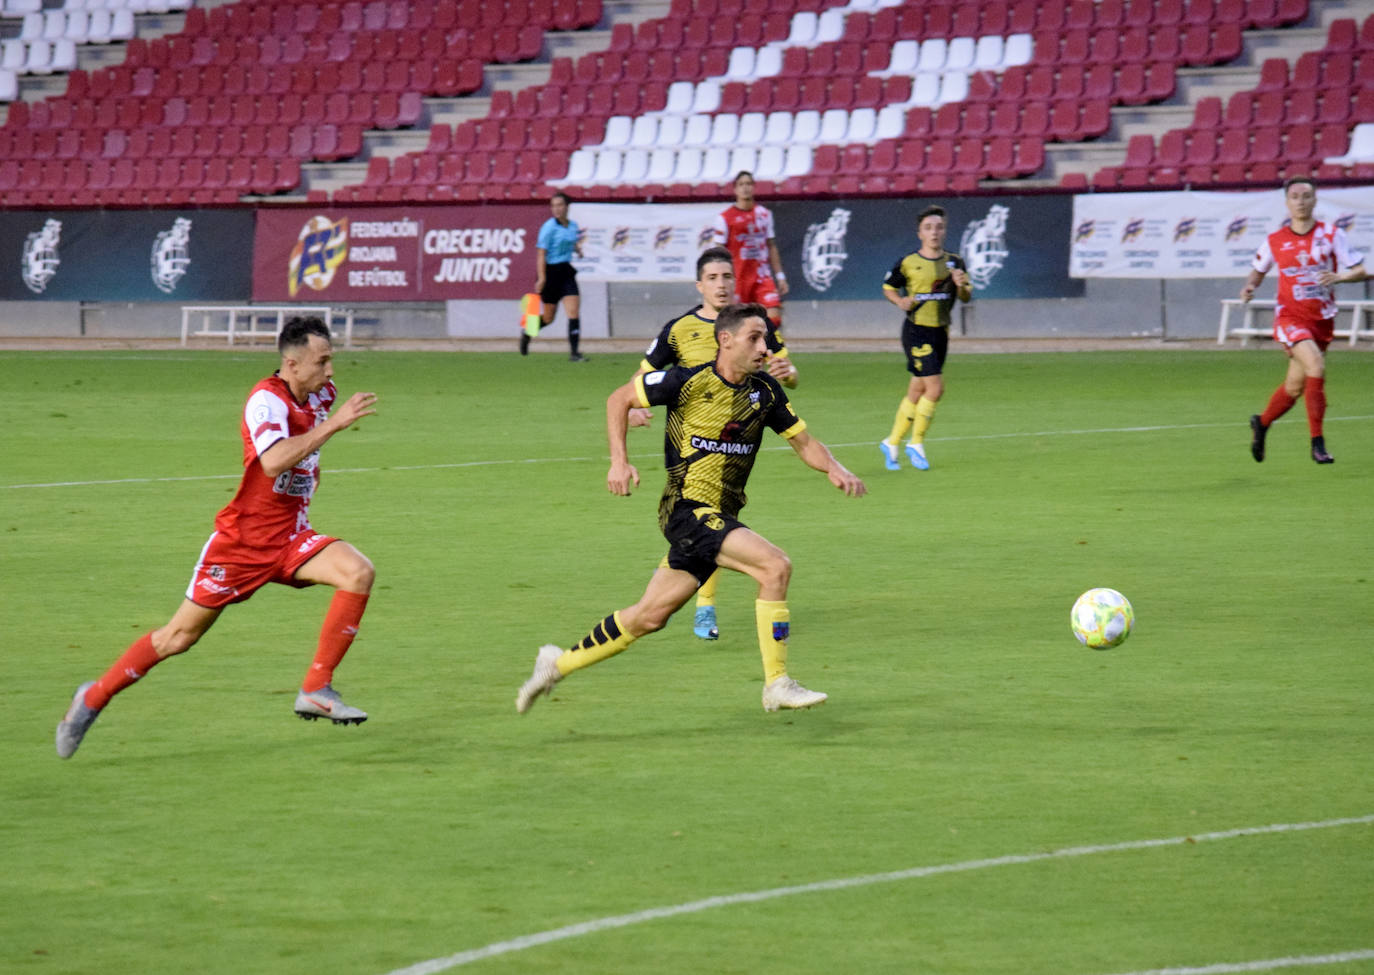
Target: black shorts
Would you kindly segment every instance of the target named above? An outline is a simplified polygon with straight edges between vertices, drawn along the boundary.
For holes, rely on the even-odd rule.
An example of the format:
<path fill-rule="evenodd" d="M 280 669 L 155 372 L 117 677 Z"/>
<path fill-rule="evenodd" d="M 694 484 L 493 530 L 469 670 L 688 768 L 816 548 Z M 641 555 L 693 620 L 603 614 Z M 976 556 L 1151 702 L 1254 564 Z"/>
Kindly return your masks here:
<path fill-rule="evenodd" d="M 665 560 L 668 567 L 689 572 L 697 579 L 699 585 L 705 582 L 717 568 L 717 557 L 726 535 L 735 529 L 746 527 L 736 519 L 721 512 L 717 509 L 689 500 L 679 500 L 673 507 L 662 531 L 671 546 Z"/>
<path fill-rule="evenodd" d="M 570 263 L 546 264 L 545 284 L 540 296 L 542 303 L 554 305 L 566 296 L 576 296 L 580 294 L 576 279 L 576 271 L 574 265 Z"/>
<path fill-rule="evenodd" d="M 906 320 L 903 325 L 901 339 L 907 362 L 907 370 L 914 376 L 922 378 L 941 374 L 948 349 L 949 334 L 947 328 L 916 325 Z"/>

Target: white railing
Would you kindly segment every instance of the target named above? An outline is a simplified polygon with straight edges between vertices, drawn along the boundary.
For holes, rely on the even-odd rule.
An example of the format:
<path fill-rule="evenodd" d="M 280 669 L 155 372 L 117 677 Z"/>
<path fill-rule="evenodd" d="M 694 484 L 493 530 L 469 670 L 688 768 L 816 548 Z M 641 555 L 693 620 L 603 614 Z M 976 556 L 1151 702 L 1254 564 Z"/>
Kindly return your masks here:
<path fill-rule="evenodd" d="M 1266 310 L 1272 313 L 1277 303 L 1272 299 L 1254 299 L 1247 303 L 1236 298 L 1222 300 L 1217 342 L 1223 345 L 1228 337 L 1240 337 L 1242 347 L 1246 345 L 1251 337 L 1272 338 L 1272 324 L 1255 326 L 1255 310 Z M 1350 327 L 1334 329 L 1334 338 L 1344 338 L 1354 347 L 1360 339 L 1374 340 L 1374 300 L 1337 301 L 1337 314 L 1348 311 L 1351 315 Z M 1230 324 L 1231 312 L 1238 307 L 1244 309 L 1241 324 L 1235 327 Z"/>
<path fill-rule="evenodd" d="M 321 318 L 334 336 L 338 334 L 337 321 L 342 325 L 345 348 L 353 348 L 353 309 L 347 309 L 336 312 L 332 307 L 299 305 L 281 306 L 254 305 L 248 306 L 215 305 L 211 306 L 182 306 L 181 345 L 186 347 L 189 338 L 224 338 L 231 347 L 238 337 L 252 342 L 260 338 L 275 340 L 286 320 L 296 316 L 315 316 Z M 191 332 L 192 317 L 200 315 L 200 329 Z"/>

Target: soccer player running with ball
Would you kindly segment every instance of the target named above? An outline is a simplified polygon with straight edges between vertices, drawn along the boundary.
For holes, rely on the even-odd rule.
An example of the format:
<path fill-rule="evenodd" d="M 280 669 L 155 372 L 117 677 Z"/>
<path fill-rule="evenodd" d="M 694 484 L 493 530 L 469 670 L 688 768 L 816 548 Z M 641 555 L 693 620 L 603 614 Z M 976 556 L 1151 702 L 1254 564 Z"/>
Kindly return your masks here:
<path fill-rule="evenodd" d="M 1341 228 L 1315 220 L 1316 186 L 1310 176 L 1289 177 L 1284 186 L 1285 202 L 1290 219 L 1261 244 L 1239 298 L 1248 303 L 1270 268 L 1278 267 L 1277 301 L 1274 316 L 1274 338 L 1284 345 L 1289 361 L 1285 378 L 1272 395 L 1263 413 L 1250 416 L 1252 457 L 1258 462 L 1264 461 L 1266 435 L 1270 425 L 1289 410 L 1301 396 L 1305 400 L 1312 460 L 1321 465 L 1335 461 L 1326 449 L 1323 432 L 1326 398 L 1324 388 L 1325 352 L 1334 335 L 1335 299 L 1333 284 L 1364 281 L 1369 277 L 1363 265 L 1363 255 L 1352 248 Z"/>
<path fill-rule="evenodd" d="M 955 299 L 966 303 L 972 299 L 972 285 L 961 257 L 944 249 L 948 226 L 944 208 L 933 205 L 925 208 L 918 216 L 919 249 L 898 261 L 882 284 L 884 297 L 904 313 L 901 337 L 910 378 L 907 392 L 899 406 L 891 433 L 879 444 L 887 470 L 899 470 L 899 442 L 910 427 L 911 435 L 905 451 L 913 467 L 923 471 L 929 468 L 923 441 L 944 391 L 943 366 L 947 354 L 951 313 Z"/>
<path fill-rule="evenodd" d="M 867 493 L 863 481 L 840 464 L 797 416 L 780 384 L 763 370 L 768 357 L 766 311 L 760 304 L 726 306 L 715 319 L 718 352 L 712 363 L 641 374 L 613 392 L 606 402 L 611 462 L 606 484 L 613 495 L 628 496 L 640 480 L 638 470 L 629 463 L 626 444 L 629 409 L 659 404 L 668 408 L 665 437 L 667 481 L 659 506 L 659 523 L 670 549 L 636 603 L 607 616 L 569 650 L 548 644 L 538 651 L 532 675 L 519 689 L 515 707 L 521 714 L 566 675 L 618 654 L 640 637 L 659 630 L 719 566 L 747 573 L 759 583 L 756 618 L 764 671 L 763 708 L 767 711 L 808 707 L 825 702 L 827 695 L 803 687 L 787 673 L 790 616 L 786 600 L 792 565 L 782 550 L 741 523 L 736 516 L 746 501 L 744 489 L 766 427 L 783 436 L 805 464 L 826 474 L 831 483 L 851 498 Z"/>
<path fill-rule="evenodd" d="M 100 679 L 81 684 L 55 733 L 58 756 L 71 758 L 107 702 L 166 658 L 189 650 L 212 626 L 226 605 L 244 601 L 269 581 L 300 588 L 325 583 L 336 590 L 324 621 L 316 654 L 293 705 L 296 714 L 305 719 L 327 718 L 339 725 L 365 722 L 368 714 L 343 702 L 331 685 L 333 672 L 354 640 L 374 581 L 374 565 L 349 543 L 314 531 L 308 520 L 308 505 L 320 481 L 319 449 L 334 435 L 375 411 L 376 394 L 356 392 L 329 415 L 335 400 L 330 332 L 319 318 L 293 318 L 285 323 L 277 341 L 282 360 L 278 372 L 258 383 L 249 394 L 241 419 L 245 469 L 236 496 L 215 518 L 215 528 L 199 557 L 184 599 L 167 624 L 137 639 Z"/>
<path fill-rule="evenodd" d="M 696 287 L 702 299 L 701 304 L 681 316 L 666 323 L 648 349 L 636 375 L 662 370 L 674 365 L 692 367 L 714 361 L 718 350 L 714 328 L 716 319 L 722 309 L 731 303 L 735 288 L 735 278 L 731 253 L 723 247 L 711 247 L 698 257 Z M 693 626 L 694 634 L 703 640 L 714 640 L 720 636 L 714 607 L 720 574 L 718 569 L 698 590 Z M 798 372 L 777 332 L 770 323 L 766 338 L 769 354 L 766 370 L 787 388 L 796 388 Z M 648 426 L 652 413 L 647 409 L 635 408 L 630 411 L 629 426 Z"/>

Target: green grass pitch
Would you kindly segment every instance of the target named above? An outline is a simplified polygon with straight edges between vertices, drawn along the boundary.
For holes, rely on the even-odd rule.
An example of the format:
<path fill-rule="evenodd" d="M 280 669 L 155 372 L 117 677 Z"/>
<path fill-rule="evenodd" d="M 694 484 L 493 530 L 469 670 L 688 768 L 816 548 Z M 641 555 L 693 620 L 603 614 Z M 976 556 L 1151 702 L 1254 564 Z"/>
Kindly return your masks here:
<path fill-rule="evenodd" d="M 52 731 L 77 683 L 99 675 L 134 638 L 167 620 L 239 469 L 238 415 L 248 388 L 276 365 L 271 352 L 0 353 L 9 416 L 0 435 L 0 565 L 4 674 L 0 713 L 0 971 L 8 973 L 383 973 L 586 922 L 588 929 L 474 960 L 457 970 L 490 973 L 915 973 L 943 975 L 1096 975 L 1374 950 L 1374 824 L 1360 823 L 1140 848 L 1134 841 L 1374 815 L 1374 504 L 1374 355 L 1335 347 L 1329 361 L 1328 468 L 1310 462 L 1302 404 L 1272 430 L 1265 464 L 1249 459 L 1247 422 L 1282 376 L 1282 355 L 1270 349 L 960 356 L 956 346 L 928 446 L 933 470 L 885 472 L 875 442 L 887 432 L 906 380 L 899 354 L 799 355 L 798 412 L 871 491 L 848 500 L 773 437 L 756 465 L 744 519 L 793 558 L 791 672 L 831 698 L 814 712 L 764 714 L 749 580 L 722 580 L 718 643 L 693 638 L 689 608 L 620 657 L 572 676 L 521 718 L 512 703 L 541 642 L 572 643 L 602 616 L 635 600 L 665 548 L 655 526 L 663 424 L 630 435 L 644 484 L 629 500 L 607 494 L 604 399 L 639 357 L 609 354 L 572 367 L 559 356 L 341 351 L 336 362 L 340 391 L 376 390 L 381 412 L 328 443 L 311 520 L 371 556 L 379 578 L 361 633 L 335 683 L 372 718 L 358 729 L 297 721 L 290 709 L 330 593 L 272 587 L 226 613 L 204 641 L 113 701 L 69 763 L 55 758 Z M 1137 629 L 1120 649 L 1088 652 L 1068 632 L 1072 600 L 1091 586 L 1117 587 L 1134 602 Z M 651 917 L 638 913 L 721 897 L 941 865 L 963 868 Z M 984 863 L 1093 844 L 1111 848 L 1079 856 Z M 1322 966 L 1327 975 L 1374 971 L 1369 954 Z"/>

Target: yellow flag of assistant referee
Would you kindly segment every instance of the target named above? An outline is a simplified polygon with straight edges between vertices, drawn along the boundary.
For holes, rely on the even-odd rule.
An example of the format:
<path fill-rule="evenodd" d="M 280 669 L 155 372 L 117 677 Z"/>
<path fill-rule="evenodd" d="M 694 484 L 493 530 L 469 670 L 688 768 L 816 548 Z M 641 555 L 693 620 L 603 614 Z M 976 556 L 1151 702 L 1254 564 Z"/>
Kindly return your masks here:
<path fill-rule="evenodd" d="M 530 337 L 537 336 L 542 326 L 542 303 L 539 293 L 527 293 L 520 299 L 520 328 Z"/>

